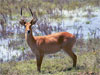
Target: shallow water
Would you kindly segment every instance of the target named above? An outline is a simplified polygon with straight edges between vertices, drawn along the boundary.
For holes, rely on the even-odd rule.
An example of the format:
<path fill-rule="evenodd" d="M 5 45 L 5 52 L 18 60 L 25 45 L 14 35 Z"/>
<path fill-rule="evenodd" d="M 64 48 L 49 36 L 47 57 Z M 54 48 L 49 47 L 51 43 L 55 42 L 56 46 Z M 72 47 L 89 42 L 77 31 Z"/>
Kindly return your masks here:
<path fill-rule="evenodd" d="M 77 32 L 80 36 L 77 37 L 79 38 L 83 37 L 85 39 L 89 39 L 87 38 L 92 37 L 93 39 L 94 35 L 95 32 L 95 36 L 100 38 L 100 11 L 99 7 L 88 7 L 81 9 L 82 8 L 78 9 L 77 9 L 73 11 L 71 11 L 63 10 L 63 14 L 67 17 L 65 18 L 64 18 L 60 24 L 60 26 L 58 26 L 64 30 L 60 30 L 63 31 L 67 31 L 73 34 L 77 34 Z M 25 42 L 24 36 L 24 27 L 20 26 L 19 25 L 18 21 L 15 21 L 11 20 L 13 21 L 8 20 L 8 27 L 7 25 L 6 30 L 7 32 L 11 32 L 14 34 L 10 35 L 4 35 L 7 37 L 5 38 L 4 39 L 0 33 L 0 37 L 1 35 L 0 42 L 0 59 L 3 59 L 3 61 L 12 60 L 10 59 L 15 58 L 21 55 L 22 52 L 19 47 L 19 49 L 17 48 L 13 48 L 16 46 L 17 47 L 15 43 L 13 43 L 12 44 L 9 48 L 9 43 L 12 41 L 20 41 L 24 40 Z M 58 23 L 56 23 L 55 21 L 50 24 L 55 27 L 55 25 L 56 27 Z M 87 11 L 83 11 L 88 9 L 90 9 L 93 11 L 90 13 Z M 26 46 L 21 44 L 22 43 L 25 43 L 23 42 L 19 42 L 18 44 L 20 44 L 20 45 L 17 46 Z M 52 31 L 52 33 L 59 32 L 57 31 Z M 86 15 L 89 17 L 84 17 L 82 16 Z M 69 18 L 69 16 L 72 16 L 72 18 Z M 38 33 L 39 33 L 38 29 L 37 32 Z M 1 31 L 1 27 L 0 29 Z M 15 46 L 13 45 L 15 44 Z M 93 16 L 94 15 L 96 16 Z M 34 35 L 34 32 L 33 33 Z"/>

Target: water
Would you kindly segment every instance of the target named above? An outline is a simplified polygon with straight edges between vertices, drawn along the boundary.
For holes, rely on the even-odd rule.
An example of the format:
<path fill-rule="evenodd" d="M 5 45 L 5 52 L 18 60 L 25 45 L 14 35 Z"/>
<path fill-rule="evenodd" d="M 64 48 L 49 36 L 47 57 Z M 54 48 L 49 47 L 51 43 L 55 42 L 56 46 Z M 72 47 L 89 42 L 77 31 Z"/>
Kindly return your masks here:
<path fill-rule="evenodd" d="M 96 31 L 96 37 L 99 37 L 100 39 L 100 11 L 99 7 L 82 7 L 84 8 L 77 9 L 73 11 L 71 11 L 63 10 L 63 14 L 67 17 L 65 18 L 64 18 L 60 24 L 60 26 L 58 26 L 64 30 L 61 31 L 67 31 L 73 34 L 77 34 L 76 33 L 80 34 L 80 36 L 77 36 L 81 38 L 81 36 L 85 39 L 89 38 L 90 34 L 92 38 L 93 36 L 94 38 L 94 34 Z M 8 24 L 6 28 L 6 31 L 9 32 L 14 33 L 11 35 L 7 35 L 6 38 L 3 38 L 1 34 L 0 35 L 1 36 L 0 41 L 0 59 L 3 59 L 3 61 L 11 60 L 11 59 L 19 56 L 22 54 L 22 50 L 21 52 L 20 48 L 15 48 L 17 47 L 22 47 L 20 46 L 24 47 L 25 45 L 22 44 L 26 42 L 22 42 L 25 41 L 24 36 L 24 29 L 25 31 L 24 27 L 20 26 L 18 22 L 19 21 L 12 21 L 8 20 Z M 9 48 L 9 43 L 12 41 L 20 41 L 17 43 L 12 43 L 12 44 Z M 50 24 L 55 27 L 55 25 L 56 27 L 58 23 L 56 23 L 55 21 Z M 38 32 L 36 33 L 40 33 L 39 30 L 34 30 Z M 57 31 L 52 31 L 52 33 L 59 32 Z M 87 11 L 89 10 L 90 8 L 92 12 Z M 1 26 L 0 29 L 1 31 Z M 17 45 L 18 43 L 18 46 Z"/>
<path fill-rule="evenodd" d="M 100 13 L 99 15 L 100 11 L 99 7 L 86 7 L 84 8 L 76 9 L 75 11 L 71 11 L 69 12 L 65 10 L 64 13 L 67 17 L 68 16 L 73 15 L 73 18 L 71 19 L 67 19 L 69 18 L 62 20 L 65 22 L 63 23 L 66 29 L 66 26 L 70 26 L 71 28 L 71 26 L 75 28 L 68 29 L 67 31 L 73 33 L 76 31 L 74 30 L 80 27 L 81 27 L 80 32 L 83 33 L 84 35 L 83 36 L 86 40 L 88 38 L 88 34 L 91 34 L 91 31 L 96 31 L 97 32 L 96 36 L 99 37 L 100 37 Z M 90 8 L 92 12 L 86 11 L 83 10 L 89 10 Z M 82 17 L 85 16 L 86 15 L 86 17 Z M 82 32 L 81 31 L 82 29 Z"/>

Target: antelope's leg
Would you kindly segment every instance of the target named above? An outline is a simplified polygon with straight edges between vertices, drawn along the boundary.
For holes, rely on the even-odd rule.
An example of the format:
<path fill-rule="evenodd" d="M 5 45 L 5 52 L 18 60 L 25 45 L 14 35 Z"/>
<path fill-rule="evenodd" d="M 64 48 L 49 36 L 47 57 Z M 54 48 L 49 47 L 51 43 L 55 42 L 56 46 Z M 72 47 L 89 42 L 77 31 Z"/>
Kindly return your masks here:
<path fill-rule="evenodd" d="M 41 66 L 43 58 L 44 55 L 36 55 L 37 65 L 37 69 L 40 73 L 41 71 Z"/>
<path fill-rule="evenodd" d="M 72 48 L 64 48 L 64 51 L 72 58 L 73 62 L 73 67 L 76 67 L 77 60 L 77 56 L 73 53 Z"/>

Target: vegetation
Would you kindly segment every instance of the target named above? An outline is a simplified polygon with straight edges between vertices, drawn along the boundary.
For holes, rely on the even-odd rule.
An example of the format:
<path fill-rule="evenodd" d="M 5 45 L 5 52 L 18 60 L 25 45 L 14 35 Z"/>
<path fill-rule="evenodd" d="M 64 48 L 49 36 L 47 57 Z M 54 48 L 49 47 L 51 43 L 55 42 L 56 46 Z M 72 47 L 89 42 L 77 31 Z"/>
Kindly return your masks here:
<path fill-rule="evenodd" d="M 0 75 L 99 75 L 100 73 L 100 33 L 100 28 L 92 29 L 89 28 L 88 38 L 86 39 L 83 38 L 82 27 L 83 26 L 79 26 L 79 28 L 76 24 L 75 27 L 70 27 L 72 26 L 67 27 L 66 25 L 66 29 L 60 25 L 62 25 L 62 20 L 67 18 L 68 19 L 73 19 L 74 17 L 73 15 L 74 11 L 71 15 L 65 16 L 62 11 L 65 10 L 71 11 L 88 5 L 93 6 L 100 6 L 100 0 L 0 0 L 0 26 L 2 30 L 0 30 L 0 40 L 4 40 L 7 39 L 8 41 L 9 39 L 7 47 L 5 44 L 4 47 L 9 51 L 8 55 L 10 55 L 11 50 L 17 50 L 21 51 L 22 55 L 18 57 L 16 56 L 14 56 L 12 60 L 7 60 L 9 61 L 5 62 L 0 58 Z M 63 52 L 62 51 L 55 54 L 49 55 L 48 55 L 44 58 L 41 70 L 42 70 L 41 73 L 39 73 L 37 72 L 36 61 L 32 55 L 32 51 L 28 54 L 29 47 L 26 44 L 23 30 L 21 26 L 19 26 L 19 19 L 21 18 L 20 13 L 21 8 L 23 8 L 23 16 L 25 17 L 29 17 L 31 16 L 28 7 L 29 7 L 34 11 L 35 11 L 38 18 L 39 19 L 37 23 L 38 26 L 34 27 L 34 29 L 38 29 L 39 32 L 34 31 L 35 35 L 45 35 L 50 34 L 53 32 L 67 31 L 67 28 L 71 28 L 75 29 L 75 34 L 77 38 L 77 41 L 75 46 L 73 50 L 76 54 L 78 56 L 77 67 L 76 69 L 71 69 L 72 65 L 72 61 L 69 56 L 68 56 Z M 83 15 L 82 14 L 82 18 L 92 18 L 98 16 L 94 14 L 92 14 L 93 10 L 90 8 L 87 9 L 82 9 L 85 11 L 87 11 L 87 13 Z M 88 25 L 87 26 L 92 23 L 91 20 L 88 20 L 84 23 Z M 50 22 L 55 21 L 57 24 L 57 26 L 51 26 L 52 23 Z M 76 18 L 75 21 L 76 22 L 80 22 L 80 19 Z M 0 47 L 2 47 L 1 43 L 0 42 Z M 12 22 L 13 20 L 14 24 L 12 24 L 11 20 Z M 17 62 L 17 58 L 19 59 Z M 81 16 L 76 15 L 79 17 Z M 9 22 L 10 19 L 10 24 Z"/>
<path fill-rule="evenodd" d="M 42 68 L 41 73 L 38 73 L 37 71 L 35 58 L 33 61 L 33 59 L 29 60 L 26 60 L 18 62 L 15 61 L 3 63 L 0 64 L 1 70 L 0 70 L 1 72 L 0 73 L 3 75 L 70 75 L 68 74 L 73 75 L 79 75 L 83 74 L 85 75 L 85 74 L 89 75 L 87 74 L 92 75 L 99 75 L 100 71 L 100 50 L 98 50 L 94 52 L 85 52 L 79 53 L 81 52 L 76 52 L 77 56 L 78 56 L 77 67 L 76 69 L 74 68 L 71 70 L 68 69 L 72 66 L 72 60 L 63 52 L 59 52 L 55 54 L 52 54 L 52 57 L 48 57 L 48 56 L 45 57 L 42 64 Z"/>
<path fill-rule="evenodd" d="M 53 12 L 51 11 L 57 8 L 61 10 L 63 9 L 72 10 L 77 9 L 75 8 L 80 8 L 84 6 L 89 4 L 95 6 L 93 5 L 98 5 L 99 7 L 100 1 L 98 0 L 94 0 L 96 1 L 90 0 L 92 1 L 88 0 L 83 1 L 77 0 L 78 1 L 74 0 L 76 1 L 70 0 L 71 1 L 65 0 L 0 0 L 0 6 L 1 4 L 0 9 L 0 14 L 3 15 L 3 14 L 8 15 L 11 17 L 13 16 L 11 15 L 16 15 L 20 14 L 20 9 L 23 8 L 24 8 L 27 10 L 25 10 L 24 13 L 29 9 L 26 9 L 27 8 L 30 7 L 35 11 L 37 11 L 37 13 L 39 16 L 48 13 L 46 14 L 50 14 Z"/>

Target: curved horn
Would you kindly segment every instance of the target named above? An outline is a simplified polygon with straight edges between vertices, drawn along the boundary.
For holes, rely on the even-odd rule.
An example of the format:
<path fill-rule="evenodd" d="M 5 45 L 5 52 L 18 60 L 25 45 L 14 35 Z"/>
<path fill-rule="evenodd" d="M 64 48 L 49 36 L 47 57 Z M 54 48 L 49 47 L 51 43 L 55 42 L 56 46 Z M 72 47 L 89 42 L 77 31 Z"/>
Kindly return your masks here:
<path fill-rule="evenodd" d="M 20 13 L 22 17 L 22 6 L 21 8 L 21 13 Z"/>
<path fill-rule="evenodd" d="M 25 25 L 26 21 L 24 19 L 22 15 L 22 11 L 23 7 L 21 7 L 21 13 L 20 11 L 21 16 L 22 16 L 20 21 L 18 22 L 22 25 Z"/>
<path fill-rule="evenodd" d="M 29 9 L 33 18 L 31 21 L 31 25 L 35 24 L 37 22 L 37 18 L 36 13 L 35 11 L 33 15 L 33 13 L 30 7 Z"/>
<path fill-rule="evenodd" d="M 31 9 L 31 8 L 29 8 L 30 11 L 33 18 L 33 13 Z"/>
<path fill-rule="evenodd" d="M 37 20 L 36 12 L 35 11 L 33 15 L 33 13 L 30 7 L 29 9 L 33 18 L 35 18 Z"/>

